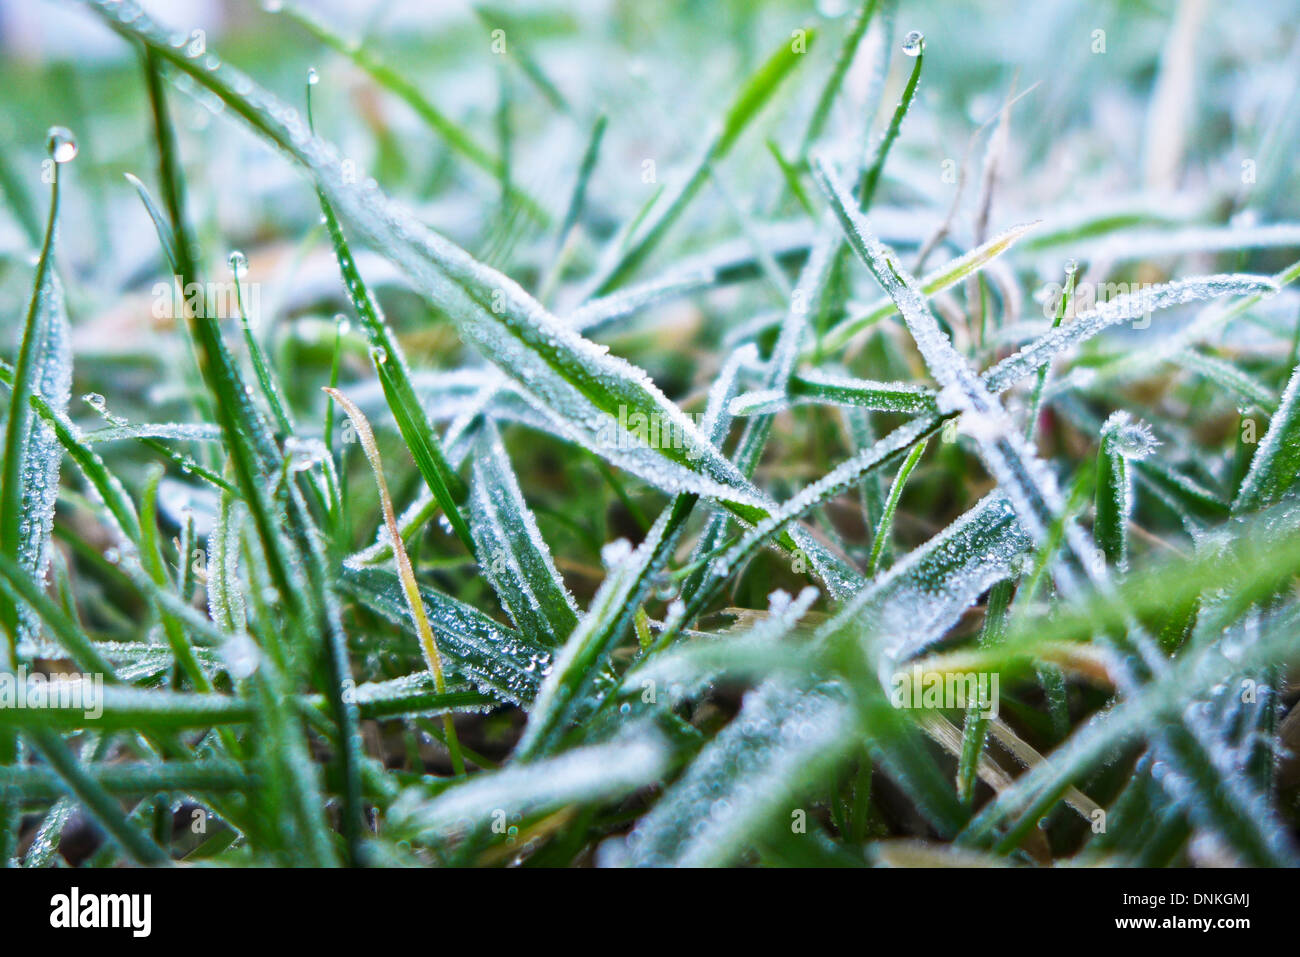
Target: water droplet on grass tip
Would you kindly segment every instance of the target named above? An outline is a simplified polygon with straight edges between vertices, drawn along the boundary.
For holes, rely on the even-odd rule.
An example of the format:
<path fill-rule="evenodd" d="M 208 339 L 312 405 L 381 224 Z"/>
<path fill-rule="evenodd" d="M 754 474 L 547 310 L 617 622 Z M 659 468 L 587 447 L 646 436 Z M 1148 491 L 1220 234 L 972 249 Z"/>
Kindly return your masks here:
<path fill-rule="evenodd" d="M 307 83 L 313 86 L 318 84 L 319 80 L 319 74 L 315 67 L 310 67 L 307 72 Z"/>
<path fill-rule="evenodd" d="M 233 250 L 229 256 L 229 266 L 232 272 L 237 279 L 244 277 L 247 271 L 248 263 L 247 258 L 243 252 L 238 250 Z"/>
<path fill-rule="evenodd" d="M 78 147 L 74 136 L 68 128 L 60 126 L 55 126 L 48 129 L 47 148 L 50 155 L 56 163 L 61 164 L 66 163 L 75 158 L 78 152 Z"/>
<path fill-rule="evenodd" d="M 919 31 L 914 30 L 908 32 L 905 36 L 903 41 L 902 48 L 903 53 L 910 57 L 916 57 L 923 51 L 924 45 L 924 35 Z"/>

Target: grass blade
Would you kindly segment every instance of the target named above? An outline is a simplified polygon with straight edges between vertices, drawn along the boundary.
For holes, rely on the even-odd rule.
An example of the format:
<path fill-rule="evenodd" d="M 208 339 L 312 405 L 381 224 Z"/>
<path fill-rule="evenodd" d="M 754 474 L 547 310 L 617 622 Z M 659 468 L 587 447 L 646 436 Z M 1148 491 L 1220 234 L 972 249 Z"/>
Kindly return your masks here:
<path fill-rule="evenodd" d="M 562 644 L 578 621 L 577 607 L 559 574 L 531 510 L 527 506 L 495 427 L 487 424 L 477 444 L 470 498 L 471 519 L 477 554 L 483 557 L 481 568 L 520 631 L 537 637 L 540 643 L 550 646 Z"/>
<path fill-rule="evenodd" d="M 436 691 L 440 694 L 447 693 L 441 655 L 423 603 L 413 569 L 401 537 L 383 471 L 381 458 L 368 421 L 354 403 L 338 390 L 325 387 L 325 391 L 335 400 L 352 422 L 375 477 L 385 521 L 392 544 L 397 572 L 419 640 L 422 654 L 434 678 Z M 465 769 L 451 716 L 444 713 L 443 723 L 456 775 L 464 775 Z"/>

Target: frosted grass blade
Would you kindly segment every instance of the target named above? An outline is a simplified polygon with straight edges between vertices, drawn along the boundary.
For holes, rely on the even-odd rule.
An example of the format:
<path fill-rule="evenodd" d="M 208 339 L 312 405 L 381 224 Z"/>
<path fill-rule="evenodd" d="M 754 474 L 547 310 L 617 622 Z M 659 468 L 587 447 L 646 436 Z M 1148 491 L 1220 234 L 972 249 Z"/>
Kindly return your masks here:
<path fill-rule="evenodd" d="M 626 857 L 613 862 L 632 866 L 679 867 L 724 866 L 744 854 L 751 841 L 768 826 L 787 826 L 792 805 L 849 746 L 854 714 L 835 687 L 806 689 L 772 681 L 747 695 L 739 715 L 708 744 L 683 775 L 640 822 L 626 841 Z"/>
<path fill-rule="evenodd" d="M 1232 506 L 1233 513 L 1256 510 L 1278 502 L 1294 485 L 1300 471 L 1300 365 L 1293 372 L 1282 395 L 1278 408 L 1251 462 L 1250 468 Z"/>
<path fill-rule="evenodd" d="M 550 551 L 524 498 L 494 425 L 486 424 L 476 446 L 470 495 L 471 527 L 482 569 L 519 631 L 533 635 L 545 646 L 561 645 L 578 621 L 577 607 L 553 563 Z"/>
<path fill-rule="evenodd" d="M 571 750 L 558 756 L 493 772 L 487 772 L 432 799 L 414 788 L 402 793 L 389 812 L 395 828 L 431 839 L 446 839 L 464 835 L 493 820 L 494 815 L 532 817 L 575 804 L 596 803 L 617 799 L 657 780 L 667 767 L 669 756 L 663 742 L 650 733 Z"/>

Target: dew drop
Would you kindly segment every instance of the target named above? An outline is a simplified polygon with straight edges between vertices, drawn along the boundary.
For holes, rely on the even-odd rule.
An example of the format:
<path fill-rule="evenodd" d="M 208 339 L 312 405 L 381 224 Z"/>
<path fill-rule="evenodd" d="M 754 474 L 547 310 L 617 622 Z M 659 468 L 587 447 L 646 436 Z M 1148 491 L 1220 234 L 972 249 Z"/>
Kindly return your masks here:
<path fill-rule="evenodd" d="M 68 128 L 61 126 L 54 126 L 49 129 L 47 136 L 47 150 L 56 163 L 63 164 L 68 162 L 75 158 L 78 152 L 78 147 L 74 136 Z"/>
<path fill-rule="evenodd" d="M 243 278 L 247 272 L 248 264 L 247 258 L 243 252 L 239 250 L 233 250 L 229 256 L 229 266 L 231 271 L 237 279 Z"/>
<path fill-rule="evenodd" d="M 315 67 L 310 67 L 307 72 L 307 83 L 312 86 L 318 85 L 319 80 L 319 74 Z"/>
<path fill-rule="evenodd" d="M 318 438 L 302 438 L 291 436 L 284 441 L 284 448 L 289 457 L 289 466 L 292 472 L 299 472 L 308 470 L 324 460 L 328 454 L 325 444 Z"/>
<path fill-rule="evenodd" d="M 371 351 L 371 356 L 373 360 L 378 366 L 386 363 L 388 359 L 388 354 L 386 350 L 383 346 L 374 346 Z"/>
<path fill-rule="evenodd" d="M 919 31 L 914 30 L 908 32 L 905 36 L 903 41 L 902 48 L 903 53 L 910 57 L 916 57 L 921 54 L 924 48 L 924 35 Z"/>
<path fill-rule="evenodd" d="M 101 394 L 92 392 L 83 396 L 83 400 L 93 408 L 99 412 L 103 412 L 106 406 L 106 402 L 105 397 Z"/>
<path fill-rule="evenodd" d="M 1064 268 L 1067 276 L 1072 276 L 1076 274 L 1079 267 L 1078 260 L 1073 258 L 1066 261 Z"/>

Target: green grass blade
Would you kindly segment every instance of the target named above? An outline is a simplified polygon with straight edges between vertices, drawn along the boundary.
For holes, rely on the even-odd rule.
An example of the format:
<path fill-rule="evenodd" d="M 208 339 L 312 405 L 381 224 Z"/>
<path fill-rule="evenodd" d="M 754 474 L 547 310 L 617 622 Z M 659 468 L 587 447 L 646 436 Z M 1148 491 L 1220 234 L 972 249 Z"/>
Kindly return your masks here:
<path fill-rule="evenodd" d="M 834 688 L 808 689 L 772 681 L 747 695 L 739 715 L 709 743 L 648 814 L 640 820 L 626 846 L 629 866 L 680 867 L 724 866 L 743 856 L 756 836 L 785 829 L 788 834 L 796 804 L 846 751 L 852 741 L 853 711 Z"/>
<path fill-rule="evenodd" d="M 873 577 L 879 567 L 885 545 L 891 533 L 894 515 L 908 478 L 928 445 L 928 440 L 921 440 L 904 461 L 899 470 L 892 485 L 880 520 L 874 532 L 871 551 L 866 571 L 866 577 Z"/>
<path fill-rule="evenodd" d="M 503 163 L 474 139 L 472 135 L 440 110 L 410 81 L 362 43 L 351 42 L 336 32 L 317 17 L 297 4 L 284 3 L 281 10 L 321 42 L 350 60 L 370 76 L 382 87 L 402 100 L 454 151 L 495 178 L 500 178 Z M 509 197 L 527 209 L 531 217 L 544 225 L 549 219 L 545 209 L 534 199 L 513 186 Z"/>
<path fill-rule="evenodd" d="M 531 818 L 576 804 L 608 802 L 622 797 L 656 780 L 668 764 L 668 752 L 657 736 L 648 735 L 575 749 L 562 755 L 532 763 L 477 775 L 474 779 L 431 798 L 416 787 L 405 791 L 389 811 L 395 830 L 427 839 L 442 840 L 459 837 L 496 820 Z"/>
<path fill-rule="evenodd" d="M 925 387 L 903 382 L 881 382 L 855 378 L 819 369 L 813 369 L 791 375 L 787 392 L 783 394 L 772 390 L 765 390 L 743 394 L 731 401 L 730 414 L 737 416 L 774 413 L 792 405 L 825 404 L 907 414 L 937 414 L 935 392 Z"/>
<path fill-rule="evenodd" d="M 215 792 L 240 792 L 256 787 L 257 781 L 232 762 L 179 763 L 167 762 L 159 764 L 134 763 L 130 764 L 84 765 L 83 771 L 105 794 L 119 797 L 148 796 L 161 792 L 200 794 Z M 26 766 L 21 768 L 0 768 L 0 788 L 11 787 L 20 791 L 31 802 L 56 800 L 64 794 L 65 788 L 59 777 L 45 768 Z"/>
<path fill-rule="evenodd" d="M 363 282 L 333 209 L 322 193 L 320 197 L 323 213 L 347 291 L 371 345 L 371 357 L 392 414 L 421 474 L 450 522 L 457 536 L 472 554 L 475 544 L 460 508 L 466 493 L 464 483 L 448 464 L 437 435 L 415 393 L 404 354 L 384 318 L 377 302 Z"/>
<path fill-rule="evenodd" d="M 440 650 L 450 662 L 450 673 L 461 675 L 482 691 L 503 702 L 529 704 L 536 695 L 542 672 L 549 660 L 548 650 L 526 636 L 500 625 L 477 610 L 427 586 L 422 586 L 420 590 L 429 622 L 435 633 Z M 344 569 L 344 586 L 370 608 L 393 623 L 410 628 L 410 616 L 396 576 L 392 572 L 375 569 Z"/>
<path fill-rule="evenodd" d="M 849 69 L 852 64 L 877 8 L 879 0 L 863 0 L 857 11 L 845 36 L 830 73 L 822 88 L 802 138 L 799 150 L 799 158 L 805 162 L 810 148 L 821 136 L 835 100 L 840 92 Z M 784 169 L 786 164 L 776 154 Z"/>
<path fill-rule="evenodd" d="M 87 810 L 121 846 L 131 856 L 140 863 L 158 866 L 171 863 L 169 856 L 142 831 L 129 822 L 116 801 L 95 778 L 86 772 L 62 738 L 48 729 L 31 729 L 29 734 L 36 747 L 62 781 L 70 794 L 76 796 Z"/>
<path fill-rule="evenodd" d="M 1300 376 L 1300 366 L 1296 366 L 1289 380 L 1268 429 L 1252 459 L 1250 468 L 1234 501 L 1232 508 L 1234 513 L 1253 511 L 1275 503 L 1293 486 L 1300 473 Z"/>
<path fill-rule="evenodd" d="M 49 217 L 14 368 L 10 403 L 5 425 L 3 464 L 0 468 L 0 553 L 16 561 L 38 577 L 43 577 L 53 516 L 61 452 L 53 430 L 34 414 L 30 398 L 37 395 L 54 409 L 66 409 L 71 385 L 71 357 L 62 291 L 54 270 L 53 253 L 59 205 L 59 163 L 55 163 Z M 0 625 L 7 635 L 6 660 L 17 663 L 16 646 L 23 623 L 23 613 L 5 597 L 0 599 Z"/>
<path fill-rule="evenodd" d="M 482 570 L 518 629 L 550 647 L 562 644 L 578 621 L 577 606 L 556 569 L 549 550 L 522 495 L 512 467 L 494 426 L 485 425 L 475 449 L 470 499 L 471 522 Z"/>
<path fill-rule="evenodd" d="M 711 168 L 724 159 L 753 119 L 771 99 L 781 84 L 800 62 L 814 39 L 814 31 L 803 31 L 805 43 L 801 50 L 793 41 L 786 40 L 737 93 L 699 161 L 680 187 L 646 226 L 641 230 L 632 245 L 622 252 L 593 285 L 593 295 L 603 295 L 623 284 L 648 258 L 676 222 L 707 180 Z"/>

